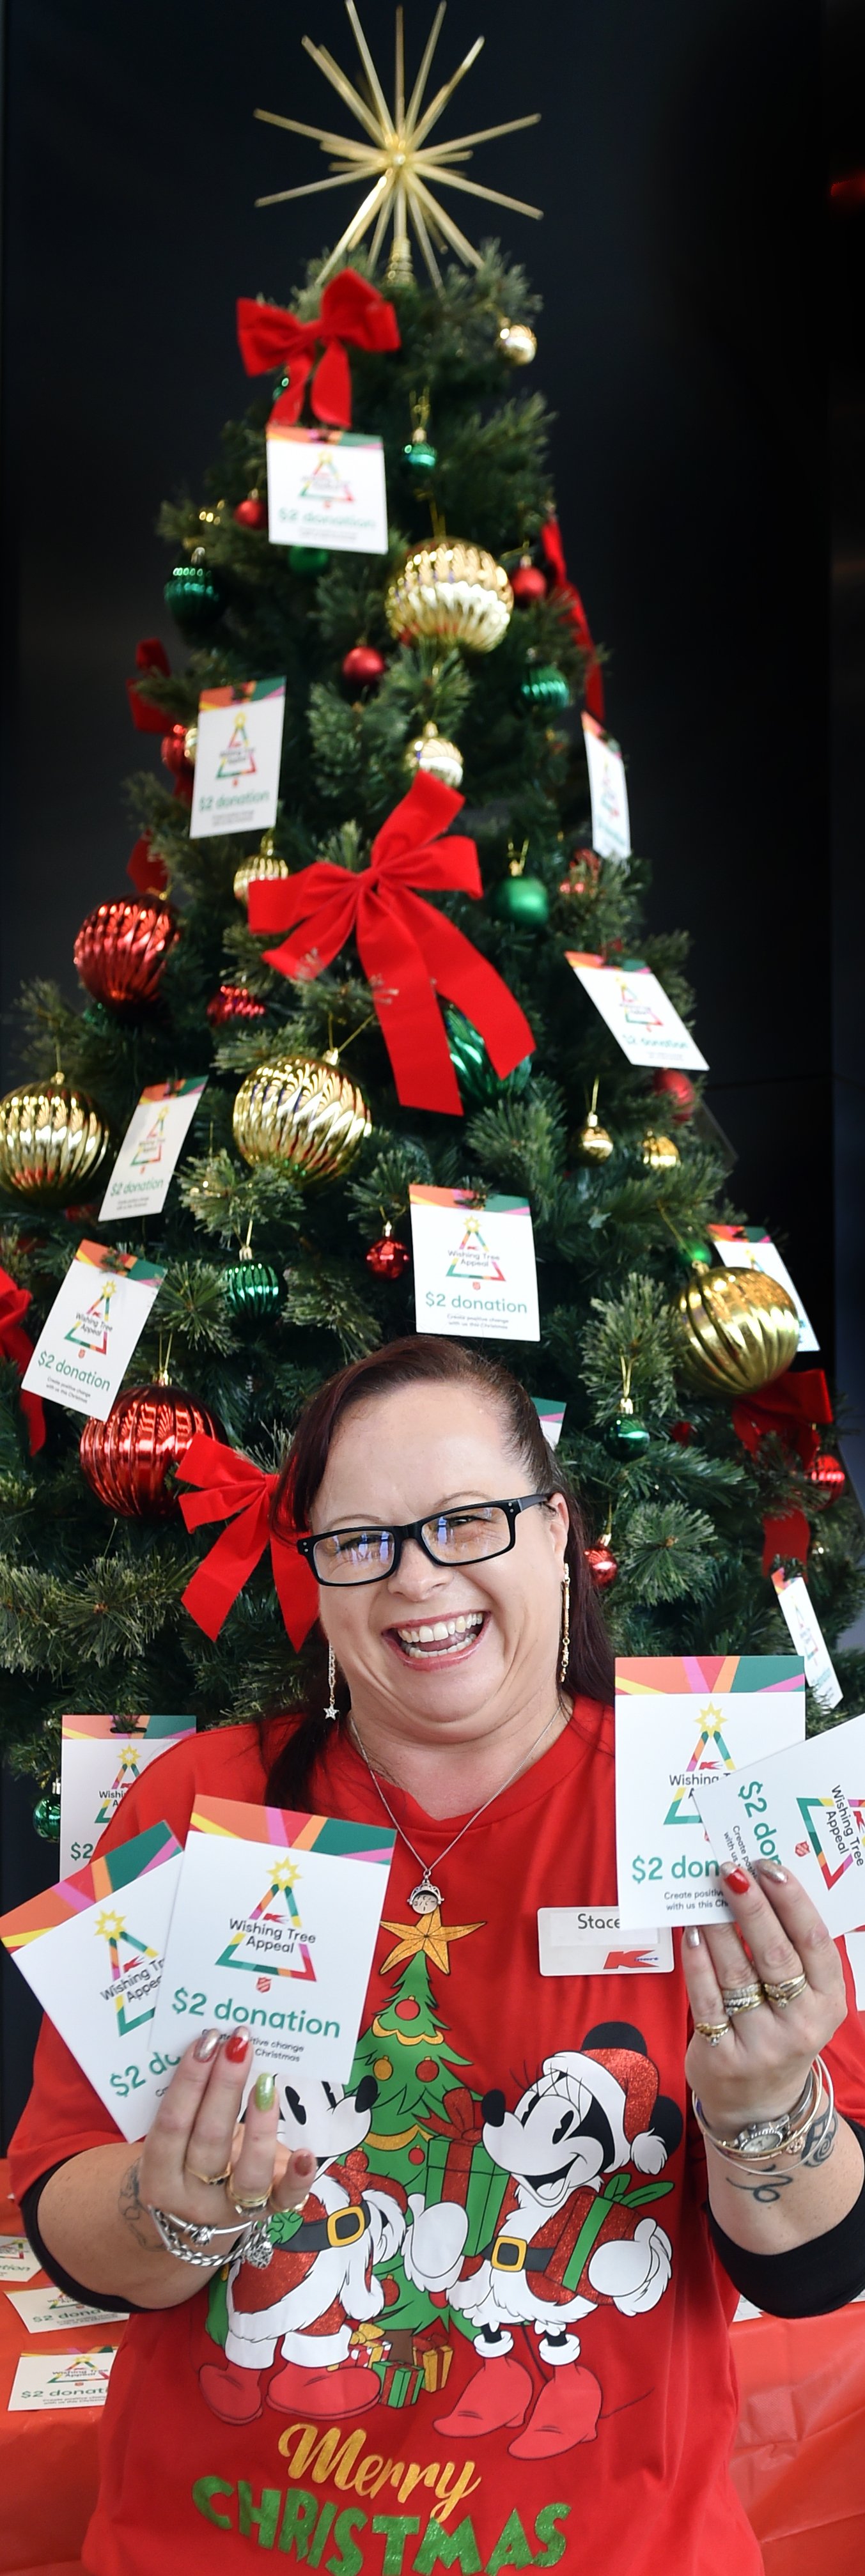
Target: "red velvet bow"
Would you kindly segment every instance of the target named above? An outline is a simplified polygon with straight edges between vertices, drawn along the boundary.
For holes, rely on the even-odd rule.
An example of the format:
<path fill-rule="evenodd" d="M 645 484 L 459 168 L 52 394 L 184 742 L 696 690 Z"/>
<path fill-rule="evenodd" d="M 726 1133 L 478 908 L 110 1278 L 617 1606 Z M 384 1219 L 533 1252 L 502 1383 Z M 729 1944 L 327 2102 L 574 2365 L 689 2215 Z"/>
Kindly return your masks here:
<path fill-rule="evenodd" d="M 605 706 L 602 673 L 596 658 L 594 644 L 580 594 L 568 578 L 560 530 L 557 519 L 549 518 L 541 529 L 541 546 L 551 578 L 551 589 L 559 592 L 568 609 L 575 640 L 589 658 L 584 687 L 586 705 L 599 723 L 603 724 Z"/>
<path fill-rule="evenodd" d="M 762 1437 L 772 1432 L 797 1453 L 805 1470 L 811 1466 L 820 1444 L 816 1424 L 831 1424 L 833 1417 L 827 1382 L 823 1370 L 812 1370 L 794 1374 L 787 1370 L 755 1395 L 737 1400 L 732 1411 L 733 1428 L 751 1454 L 757 1454 Z M 762 1571 L 768 1575 L 777 1556 L 807 1563 L 810 1534 L 807 1516 L 798 1506 L 781 1516 L 765 1515 Z"/>
<path fill-rule="evenodd" d="M 252 880 L 247 901 L 251 930 L 294 932 L 279 948 L 263 952 L 268 962 L 289 977 L 311 981 L 329 965 L 353 931 L 390 1058 L 399 1099 L 406 1106 L 462 1115 L 462 1106 L 437 1001 L 438 992 L 456 1004 L 482 1035 L 496 1073 L 503 1078 L 535 1047 L 531 1027 L 503 980 L 453 923 L 410 890 L 415 884 L 437 889 L 459 889 L 477 898 L 483 891 L 475 843 L 466 837 L 439 838 L 465 800 L 429 774 L 417 772 L 411 787 L 374 839 L 369 866 L 356 874 L 320 860 L 288 880 Z"/>
<path fill-rule="evenodd" d="M 0 1268 L 0 1358 L 16 1362 L 23 1376 L 35 1347 L 23 1327 L 22 1320 L 31 1302 L 30 1292 L 18 1286 L 4 1270 Z M 22 1391 L 20 1402 L 27 1423 L 31 1455 L 35 1454 L 45 1442 L 45 1419 L 42 1401 L 38 1395 Z"/>
<path fill-rule="evenodd" d="M 272 1500 L 278 1480 L 208 1434 L 197 1433 L 178 1464 L 176 1475 L 203 1490 L 180 1499 L 180 1507 L 188 1530 L 217 1519 L 232 1520 L 193 1575 L 182 1596 L 183 1606 L 212 1641 L 217 1637 L 232 1605 L 270 1543 L 274 1580 L 286 1629 L 295 1648 L 302 1644 L 318 1612 L 318 1591 L 314 1576 L 289 1537 L 272 1529 L 270 1517 Z"/>
<path fill-rule="evenodd" d="M 168 887 L 168 875 L 164 860 L 152 850 L 150 832 L 145 832 L 136 841 L 127 864 L 127 874 L 141 897 L 154 893 L 164 894 Z"/>
<path fill-rule="evenodd" d="M 252 375 L 281 365 L 290 375 L 290 384 L 276 401 L 270 418 L 293 425 L 300 417 L 305 385 L 312 374 L 310 406 L 318 420 L 347 429 L 351 424 L 351 379 L 344 341 L 372 351 L 389 351 L 401 346 L 395 307 L 349 266 L 332 279 L 324 289 L 318 319 L 303 323 L 285 309 L 241 297 L 237 303 L 238 338 L 244 367 Z M 323 343 L 323 353 L 315 364 L 315 350 Z"/>
<path fill-rule="evenodd" d="M 155 705 L 141 695 L 136 680 L 130 679 L 126 684 L 128 699 L 133 722 L 137 730 L 162 736 L 171 728 L 164 708 Z M 159 637 L 140 640 L 136 650 L 136 667 L 141 674 L 156 671 L 162 676 L 170 676 L 170 662 Z"/>

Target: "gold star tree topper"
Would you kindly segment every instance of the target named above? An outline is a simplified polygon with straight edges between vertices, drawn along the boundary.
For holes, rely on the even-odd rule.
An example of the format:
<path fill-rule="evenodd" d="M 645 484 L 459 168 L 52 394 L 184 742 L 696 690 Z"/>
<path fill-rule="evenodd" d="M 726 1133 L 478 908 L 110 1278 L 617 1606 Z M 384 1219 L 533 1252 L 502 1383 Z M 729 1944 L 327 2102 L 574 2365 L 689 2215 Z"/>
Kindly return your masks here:
<path fill-rule="evenodd" d="M 406 104 L 402 6 L 396 9 L 394 105 L 389 107 L 353 0 L 344 0 L 364 71 L 368 93 L 363 96 L 327 51 L 304 36 L 302 44 L 363 129 L 364 142 L 260 108 L 254 112 L 259 119 L 318 142 L 323 152 L 333 154 L 330 177 L 259 198 L 256 205 L 267 206 L 363 181 L 372 182 L 320 273 L 321 283 L 373 227 L 369 257 L 374 270 L 390 225 L 394 233 L 387 273 L 392 280 L 411 276 L 410 222 L 434 286 L 442 285 L 435 249 L 450 248 L 463 263 L 480 267 L 482 257 L 434 194 L 433 187 L 454 189 L 537 219 L 543 210 L 475 182 L 451 165 L 471 160 L 473 146 L 539 122 L 539 115 L 531 114 L 444 142 L 430 144 L 427 139 L 461 80 L 473 65 L 485 40 L 478 37 L 450 79 L 424 104 L 430 70 L 445 14 L 446 0 L 437 7 L 414 87 Z"/>

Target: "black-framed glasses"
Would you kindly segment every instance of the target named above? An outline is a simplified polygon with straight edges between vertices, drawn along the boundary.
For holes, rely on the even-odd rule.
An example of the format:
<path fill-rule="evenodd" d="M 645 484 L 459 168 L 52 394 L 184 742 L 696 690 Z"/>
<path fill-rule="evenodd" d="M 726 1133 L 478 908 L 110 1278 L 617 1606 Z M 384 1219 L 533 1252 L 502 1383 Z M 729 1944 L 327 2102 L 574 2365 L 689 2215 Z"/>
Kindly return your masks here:
<path fill-rule="evenodd" d="M 412 1523 L 386 1527 L 357 1524 L 302 1537 L 297 1543 L 321 1585 L 355 1585 L 383 1580 L 397 1569 L 405 1542 L 411 1538 L 434 1565 L 462 1567 L 504 1554 L 514 1548 L 517 1517 L 524 1511 L 549 1502 L 553 1488 L 546 1492 L 438 1511 Z"/>

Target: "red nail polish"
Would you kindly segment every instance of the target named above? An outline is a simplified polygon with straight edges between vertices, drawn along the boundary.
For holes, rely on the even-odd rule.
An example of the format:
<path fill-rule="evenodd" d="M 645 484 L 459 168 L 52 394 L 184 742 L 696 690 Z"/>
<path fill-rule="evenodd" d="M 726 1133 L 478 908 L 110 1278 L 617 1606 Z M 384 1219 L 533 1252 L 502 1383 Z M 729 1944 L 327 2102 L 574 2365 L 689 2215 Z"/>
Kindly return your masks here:
<path fill-rule="evenodd" d="M 741 1867 L 736 1866 L 725 1868 L 723 1872 L 724 1883 L 735 1895 L 747 1893 L 751 1883 L 747 1873 Z"/>
<path fill-rule="evenodd" d="M 226 2060 L 236 2064 L 242 2061 L 247 2052 L 249 2045 L 246 2035 L 240 2031 L 235 2031 L 225 2046 L 224 2053 Z"/>

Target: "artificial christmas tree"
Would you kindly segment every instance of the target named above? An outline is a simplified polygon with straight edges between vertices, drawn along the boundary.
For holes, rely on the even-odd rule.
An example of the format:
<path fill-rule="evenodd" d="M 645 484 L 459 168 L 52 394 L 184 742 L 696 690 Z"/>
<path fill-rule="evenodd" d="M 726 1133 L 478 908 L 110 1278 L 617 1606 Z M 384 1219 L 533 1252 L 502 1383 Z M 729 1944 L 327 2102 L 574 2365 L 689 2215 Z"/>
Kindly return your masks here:
<path fill-rule="evenodd" d="M 118 877 L 78 940 L 83 1008 L 41 983 L 26 996 L 31 1076 L 0 1109 L 0 1253 L 11 1303 L 6 1340 L 0 1307 L 0 1648 L 3 1744 L 47 1810 L 63 1710 L 187 1709 L 209 1724 L 304 1700 L 306 1665 L 289 1647 L 266 1540 L 266 1487 L 305 1398 L 335 1366 L 415 1326 L 413 1266 L 402 1254 L 412 1183 L 529 1202 L 540 1274 L 540 1337 L 503 1353 L 534 1394 L 566 1403 L 559 1457 L 585 1502 L 591 1563 L 616 1646 L 633 1654 L 783 1651 L 787 1635 L 764 1561 L 766 1545 L 800 1565 L 815 1532 L 812 1597 L 832 1647 L 863 1599 L 857 1506 L 824 1466 L 831 1404 L 819 1369 L 789 1372 L 794 1339 L 780 1289 L 750 1332 L 751 1375 L 737 1374 L 722 1318 L 758 1304 L 753 1282 L 724 1271 L 706 1233 L 712 1216 L 737 1225 L 712 1122 L 682 1071 L 634 1068 L 567 963 L 649 965 L 687 1022 L 684 936 L 644 933 L 645 863 L 594 849 L 580 700 L 602 721 L 602 670 L 554 520 L 543 397 L 521 375 L 534 350 L 537 300 L 494 245 L 441 273 L 434 244 L 457 248 L 454 225 L 426 226 L 429 277 L 412 277 L 404 198 L 395 191 L 393 252 L 383 288 L 359 239 L 312 270 L 292 309 L 244 303 L 241 334 L 272 332 L 280 442 L 313 435 L 381 441 L 390 503 L 386 553 L 278 541 L 266 508 L 268 395 L 227 428 L 204 496 L 166 508 L 167 596 L 189 659 L 177 670 L 151 638 L 139 648 L 130 698 L 138 730 L 154 732 L 152 769 L 136 779 L 135 905 Z M 205 1630 L 181 1599 L 212 1538 L 206 1489 L 183 1526 L 175 1466 L 166 1458 L 158 1522 L 141 1523 L 81 1473 L 81 1417 L 49 1403 L 41 1445 L 21 1401 L 21 1295 L 29 1295 L 28 1339 L 37 1333 L 81 1236 L 164 1266 L 166 1276 L 126 1377 L 129 1388 L 159 1385 L 167 1336 L 177 1393 L 238 1455 L 234 1509 L 256 1524 Z M 189 793 L 199 697 L 286 676 L 279 809 L 273 832 L 191 837 Z M 162 1214 L 100 1225 L 103 1182 L 143 1087 L 208 1075 Z M 430 2023 L 436 2081 L 414 2066 L 410 2124 L 429 2142 L 442 2118 L 446 2047 L 430 1999 L 415 1994 Z M 402 2070 L 378 2077 L 383 2112 L 397 2124 Z M 229 718 L 228 765 L 249 769 L 243 719 Z M 862 1688 L 864 1657 L 837 1654 L 847 1701 Z M 237 1261 L 254 1228 L 254 1275 Z M 166 774 L 156 737 L 178 747 Z M 632 1028 L 650 1008 L 631 992 Z"/>

